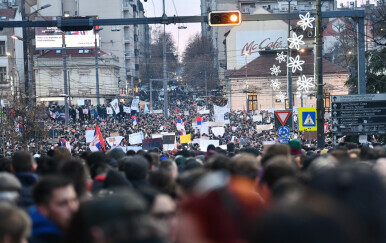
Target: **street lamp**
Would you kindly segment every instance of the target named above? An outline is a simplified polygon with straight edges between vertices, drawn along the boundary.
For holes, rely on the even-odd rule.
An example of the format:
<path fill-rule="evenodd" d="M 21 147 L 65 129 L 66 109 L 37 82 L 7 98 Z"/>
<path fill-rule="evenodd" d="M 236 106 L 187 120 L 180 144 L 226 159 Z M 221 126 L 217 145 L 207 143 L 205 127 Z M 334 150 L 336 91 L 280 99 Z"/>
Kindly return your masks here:
<path fill-rule="evenodd" d="M 99 84 L 99 78 L 98 61 L 98 52 L 97 37 L 97 33 L 102 30 L 103 30 L 103 28 L 99 28 L 99 29 L 94 28 L 95 44 L 95 58 L 96 76 L 96 89 L 97 103 L 98 107 L 100 105 L 100 101 Z"/>

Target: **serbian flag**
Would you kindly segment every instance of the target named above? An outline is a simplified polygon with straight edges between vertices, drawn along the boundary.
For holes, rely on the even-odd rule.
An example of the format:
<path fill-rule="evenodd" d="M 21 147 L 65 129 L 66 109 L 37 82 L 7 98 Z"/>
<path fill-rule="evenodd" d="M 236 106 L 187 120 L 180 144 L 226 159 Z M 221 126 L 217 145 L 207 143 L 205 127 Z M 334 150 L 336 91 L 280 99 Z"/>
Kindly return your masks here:
<path fill-rule="evenodd" d="M 60 142 L 62 147 L 66 147 L 66 140 L 65 139 L 61 139 L 61 141 Z"/>
<path fill-rule="evenodd" d="M 133 115 L 132 118 L 133 126 L 137 125 L 138 121 L 137 117 Z"/>
<path fill-rule="evenodd" d="M 93 140 L 91 142 L 89 147 L 92 152 L 96 151 L 105 150 L 105 144 L 102 135 L 98 126 L 97 124 L 96 126 Z"/>
<path fill-rule="evenodd" d="M 202 117 L 196 117 L 196 120 L 197 126 L 201 126 L 202 124 L 202 120 L 203 122 Z"/>

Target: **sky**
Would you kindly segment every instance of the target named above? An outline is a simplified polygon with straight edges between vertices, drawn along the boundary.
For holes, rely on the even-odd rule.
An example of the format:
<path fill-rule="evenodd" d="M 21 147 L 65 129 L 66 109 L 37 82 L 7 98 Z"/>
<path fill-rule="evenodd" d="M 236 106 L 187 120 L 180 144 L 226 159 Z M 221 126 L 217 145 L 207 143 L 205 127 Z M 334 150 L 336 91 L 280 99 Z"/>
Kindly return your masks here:
<path fill-rule="evenodd" d="M 200 23 L 192 23 L 190 24 L 170 24 L 166 26 L 166 32 L 171 32 L 175 41 L 176 45 L 179 55 L 182 55 L 183 52 L 189 39 L 194 35 L 201 32 L 201 27 Z M 165 0 L 165 11 L 167 16 L 171 17 L 175 15 L 178 16 L 201 16 L 200 4 L 200 0 Z M 148 0 L 146 2 L 142 1 L 145 11 L 145 17 L 161 17 L 163 9 L 162 4 L 162 0 Z M 151 25 L 152 28 L 160 27 L 163 28 L 161 25 Z M 186 29 L 178 29 L 178 26 L 186 26 Z"/>

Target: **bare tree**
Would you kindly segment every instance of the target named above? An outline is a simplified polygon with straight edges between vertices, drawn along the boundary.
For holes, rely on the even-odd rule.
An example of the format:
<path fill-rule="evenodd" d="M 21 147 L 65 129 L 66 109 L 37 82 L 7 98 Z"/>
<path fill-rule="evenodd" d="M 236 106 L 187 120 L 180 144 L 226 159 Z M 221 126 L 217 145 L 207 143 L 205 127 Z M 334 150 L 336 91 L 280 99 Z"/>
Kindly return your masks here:
<path fill-rule="evenodd" d="M 205 75 L 207 81 L 208 89 L 212 89 L 217 86 L 218 76 L 218 72 L 215 66 L 214 56 L 215 51 L 211 41 L 207 38 L 199 34 L 195 34 L 189 41 L 186 49 L 183 55 L 183 60 L 184 78 L 187 84 L 202 91 L 205 86 Z"/>
<path fill-rule="evenodd" d="M 36 150 L 39 146 L 40 142 L 48 137 L 48 130 L 44 123 L 47 118 L 46 111 L 46 107 L 42 104 L 30 104 L 26 102 L 17 100 L 16 99 L 10 102 L 9 107 L 4 107 L 1 112 L 0 131 L 0 136 L 2 141 L 1 146 L 3 148 L 3 152 L 7 149 L 13 149 L 16 147 L 26 150 L 33 149 L 28 146 L 32 145 Z"/>

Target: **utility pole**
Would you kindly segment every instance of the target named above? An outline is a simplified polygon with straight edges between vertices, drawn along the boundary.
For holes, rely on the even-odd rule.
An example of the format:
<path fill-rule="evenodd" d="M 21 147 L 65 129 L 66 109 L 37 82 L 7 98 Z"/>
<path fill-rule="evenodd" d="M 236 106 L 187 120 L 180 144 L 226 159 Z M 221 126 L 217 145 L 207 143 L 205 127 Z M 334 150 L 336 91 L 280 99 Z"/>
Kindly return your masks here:
<path fill-rule="evenodd" d="M 27 27 L 22 27 L 23 41 L 23 46 L 24 66 L 24 76 L 25 84 L 24 82 L 25 95 L 28 95 L 29 90 L 28 75 L 28 64 L 29 60 L 28 55 L 28 49 L 29 40 L 28 35 L 29 27 L 27 30 Z M 21 12 L 22 20 L 24 21 L 26 20 L 25 1 L 26 0 L 21 0 Z"/>
<path fill-rule="evenodd" d="M 317 143 L 319 149 L 323 149 L 325 145 L 324 124 L 324 112 L 323 91 L 323 80 L 322 57 L 322 27 L 321 22 L 322 24 L 321 7 L 321 0 L 316 0 L 316 70 L 317 92 L 317 131 Z"/>
<path fill-rule="evenodd" d="M 64 90 L 65 98 L 64 96 L 65 106 L 65 125 L 69 125 L 69 113 L 68 96 L 67 77 L 67 72 L 66 53 L 66 48 L 65 37 L 65 33 L 66 32 L 62 31 L 62 49 L 63 65 L 64 83 Z"/>
<path fill-rule="evenodd" d="M 149 82 L 150 80 L 150 111 L 152 114 L 153 110 L 153 104 L 152 89 L 152 81 L 150 78 Z"/>
<path fill-rule="evenodd" d="M 164 117 L 167 118 L 168 118 L 168 102 L 167 83 L 167 72 L 166 53 L 166 32 L 165 34 L 166 29 L 166 25 L 164 22 L 163 41 L 163 80 L 164 98 Z M 163 0 L 163 13 L 162 17 L 163 19 L 167 19 L 167 17 L 165 11 L 165 0 Z"/>
<path fill-rule="evenodd" d="M 67 74 L 68 72 L 67 80 L 68 78 L 68 98 L 69 96 L 68 101 L 70 107 L 71 105 L 71 88 L 70 83 L 71 85 L 70 76 L 70 71 L 68 70 Z"/>
<path fill-rule="evenodd" d="M 100 105 L 100 101 L 99 84 L 99 72 L 98 67 L 99 69 L 98 62 L 98 54 L 97 37 L 97 33 L 103 29 L 96 30 L 98 29 L 94 28 L 95 44 L 94 53 L 95 51 L 95 63 L 96 81 L 96 89 L 97 103 L 98 107 Z"/>
<path fill-rule="evenodd" d="M 205 98 L 206 96 L 205 100 L 205 104 L 207 110 L 208 104 L 208 97 L 207 82 L 207 73 L 205 70 L 204 74 L 205 84 Z"/>
<path fill-rule="evenodd" d="M 292 72 L 291 68 L 287 66 L 287 91 L 289 108 L 292 112 L 293 110 L 292 83 Z M 288 47 L 287 54 L 287 64 L 289 63 L 289 59 L 291 56 L 291 49 L 289 48 L 288 41 L 287 42 Z M 291 24 L 290 19 L 288 19 L 288 38 L 290 38 Z M 291 3 L 292 0 L 288 0 L 288 13 L 290 13 L 290 9 Z M 292 131 L 294 131 L 294 122 L 291 123 L 292 128 L 291 126 Z M 291 120 L 293 121 L 293 119 Z"/>

